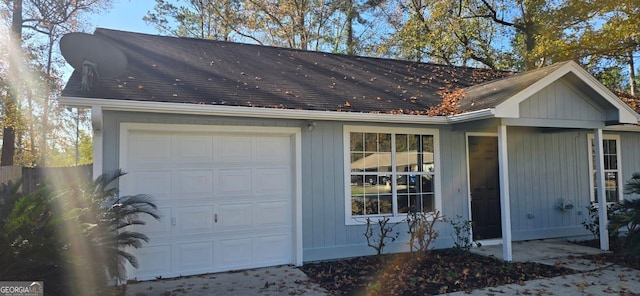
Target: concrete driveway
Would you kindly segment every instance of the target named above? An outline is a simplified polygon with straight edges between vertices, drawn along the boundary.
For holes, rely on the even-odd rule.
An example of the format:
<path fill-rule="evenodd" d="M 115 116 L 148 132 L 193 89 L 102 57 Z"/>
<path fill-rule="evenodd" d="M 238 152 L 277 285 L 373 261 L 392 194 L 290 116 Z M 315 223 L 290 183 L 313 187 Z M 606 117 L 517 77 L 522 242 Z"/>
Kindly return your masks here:
<path fill-rule="evenodd" d="M 313 296 L 328 295 L 327 291 L 309 280 L 303 272 L 294 266 L 279 266 L 273 267 L 246 270 L 235 272 L 229 272 L 208 274 L 164 280 L 145 281 L 127 285 L 125 296 L 153 296 L 158 295 L 162 296 L 179 295 L 258 295 L 308 295 Z"/>

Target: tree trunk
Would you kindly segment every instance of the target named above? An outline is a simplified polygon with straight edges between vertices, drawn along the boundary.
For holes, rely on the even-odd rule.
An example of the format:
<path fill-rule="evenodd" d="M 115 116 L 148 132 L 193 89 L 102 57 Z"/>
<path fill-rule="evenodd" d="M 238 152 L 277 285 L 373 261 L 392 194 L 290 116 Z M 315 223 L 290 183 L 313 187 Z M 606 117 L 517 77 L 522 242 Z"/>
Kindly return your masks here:
<path fill-rule="evenodd" d="M 347 30 L 346 35 L 347 33 L 346 39 L 347 37 L 346 44 L 347 50 L 346 54 L 349 55 L 354 55 L 355 53 L 353 26 L 354 16 L 355 15 L 354 10 L 354 5 L 352 0 L 348 0 L 348 6 L 346 14 L 347 17 L 346 22 Z"/>
<path fill-rule="evenodd" d="M 9 53 L 10 57 L 8 63 L 8 76 L 15 81 L 9 83 L 9 93 L 5 108 L 5 126 L 3 129 L 3 138 L 2 149 L 0 159 L 0 166 L 11 166 L 14 164 L 15 144 L 15 120 L 17 117 L 17 98 L 19 91 L 16 87 L 19 73 L 17 65 L 11 65 L 12 62 L 20 61 L 21 59 L 17 58 L 20 54 L 21 50 L 22 20 L 22 0 L 14 0 L 10 41 L 13 45 L 9 47 Z"/>
<path fill-rule="evenodd" d="M 635 78 L 636 74 L 635 73 L 635 66 L 634 62 L 633 51 L 629 51 L 629 67 L 630 87 L 630 94 L 635 97 L 635 91 L 637 88 Z"/>

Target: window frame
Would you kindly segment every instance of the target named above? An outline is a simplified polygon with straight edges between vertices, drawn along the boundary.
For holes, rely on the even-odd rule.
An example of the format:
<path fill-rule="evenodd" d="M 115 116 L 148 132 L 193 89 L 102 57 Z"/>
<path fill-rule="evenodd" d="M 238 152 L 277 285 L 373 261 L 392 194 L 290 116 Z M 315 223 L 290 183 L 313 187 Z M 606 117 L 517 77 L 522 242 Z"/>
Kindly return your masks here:
<path fill-rule="evenodd" d="M 617 201 L 613 202 L 607 201 L 607 204 L 614 204 L 619 202 L 624 199 L 622 183 L 622 168 L 621 145 L 620 135 L 610 134 L 603 134 L 602 140 L 614 140 L 616 143 L 616 156 L 617 170 L 608 170 L 603 168 L 606 175 L 607 171 L 613 172 L 617 172 L 617 179 L 618 197 Z M 594 156 L 592 148 L 592 143 L 595 137 L 594 134 L 590 133 L 587 138 L 589 182 L 589 191 L 590 201 L 592 205 L 598 205 L 599 203 L 595 198 L 596 182 L 594 182 L 594 175 L 596 171 L 595 165 L 593 161 L 595 156 Z M 606 199 L 606 195 L 604 198 Z"/>
<path fill-rule="evenodd" d="M 434 155 L 433 160 L 434 164 L 433 177 L 434 211 L 442 211 L 441 188 L 442 179 L 440 157 L 439 130 L 430 128 L 414 128 L 392 127 L 369 126 L 353 125 L 345 125 L 343 128 L 343 168 L 344 174 L 343 181 L 345 182 L 344 187 L 345 225 L 361 225 L 366 224 L 367 218 L 390 218 L 389 223 L 398 223 L 406 219 L 407 214 L 403 213 L 397 213 L 397 200 L 398 196 L 396 190 L 392 190 L 392 207 L 393 209 L 391 214 L 380 214 L 356 216 L 352 216 L 351 181 L 351 158 L 350 135 L 352 132 L 365 133 L 386 133 L 390 134 L 392 139 L 398 134 L 413 134 L 431 136 L 433 137 L 433 151 Z M 393 176 L 399 176 L 394 164 L 390 173 Z M 394 155 L 395 151 L 395 145 L 391 145 L 392 149 L 391 154 Z M 395 186 L 396 178 L 392 176 L 392 181 Z"/>

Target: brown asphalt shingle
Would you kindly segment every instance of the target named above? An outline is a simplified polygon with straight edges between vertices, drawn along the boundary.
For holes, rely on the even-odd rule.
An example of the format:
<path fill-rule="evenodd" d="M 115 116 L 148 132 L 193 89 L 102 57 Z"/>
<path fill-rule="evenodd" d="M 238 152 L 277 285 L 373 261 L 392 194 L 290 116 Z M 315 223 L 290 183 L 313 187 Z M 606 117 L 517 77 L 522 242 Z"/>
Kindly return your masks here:
<path fill-rule="evenodd" d="M 362 57 L 217 41 L 159 36 L 103 29 L 96 29 L 94 36 L 109 41 L 124 52 L 128 59 L 127 70 L 115 78 L 100 80 L 88 93 L 80 90 L 81 77 L 77 71 L 73 73 L 63 92 L 63 96 L 218 105 L 373 113 L 424 114 L 429 108 L 441 102 L 442 93 L 513 75 L 508 72 L 385 59 Z"/>

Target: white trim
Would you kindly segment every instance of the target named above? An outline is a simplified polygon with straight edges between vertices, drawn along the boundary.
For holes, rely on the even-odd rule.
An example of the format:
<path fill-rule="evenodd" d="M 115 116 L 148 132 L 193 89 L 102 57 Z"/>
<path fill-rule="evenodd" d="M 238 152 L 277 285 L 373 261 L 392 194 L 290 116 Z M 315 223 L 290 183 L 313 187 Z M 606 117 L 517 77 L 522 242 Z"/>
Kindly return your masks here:
<path fill-rule="evenodd" d="M 608 126 L 603 128 L 603 131 L 613 131 L 632 132 L 640 132 L 640 125 L 636 124 L 622 124 L 624 125 L 620 125 Z"/>
<path fill-rule="evenodd" d="M 467 189 L 467 195 L 468 217 L 468 221 L 473 221 L 472 212 L 471 186 L 470 177 L 470 164 L 469 153 L 470 155 L 469 146 L 469 137 L 498 137 L 498 133 L 484 132 L 465 132 L 465 151 L 466 167 Z M 470 241 L 473 241 L 473 227 L 472 227 L 469 234 L 470 236 Z M 482 239 L 481 241 L 482 245 L 486 245 L 485 244 Z"/>
<path fill-rule="evenodd" d="M 433 117 L 429 116 L 388 114 L 378 113 L 368 113 L 302 110 L 235 106 L 214 105 L 144 101 L 87 98 L 65 97 L 59 97 L 58 99 L 63 105 L 72 106 L 89 106 L 98 105 L 102 106 L 104 110 L 182 114 L 207 115 L 234 117 L 268 118 L 283 119 L 326 120 L 330 120 L 354 122 L 373 122 L 396 123 L 427 124 L 448 124 L 447 117 L 441 116 Z"/>
<path fill-rule="evenodd" d="M 616 140 L 617 169 L 618 175 L 617 181 L 618 195 L 618 201 L 624 200 L 622 179 L 623 175 L 622 166 L 621 158 L 622 160 L 621 149 L 621 140 L 620 135 L 608 134 L 602 134 L 602 140 Z M 594 133 L 589 133 L 587 136 L 588 165 L 589 179 L 589 191 L 590 201 L 595 204 L 595 199 L 594 190 L 595 186 L 593 178 L 593 174 L 597 172 L 597 169 L 594 169 L 593 157 L 592 152 L 592 141 L 594 141 Z M 606 200 L 606 196 L 601 197 Z M 603 171 L 604 173 L 604 166 Z"/>
<path fill-rule="evenodd" d="M 594 148 L 596 156 L 596 168 L 598 191 L 601 200 L 605 201 L 606 205 L 605 186 L 604 157 L 603 156 L 603 135 L 601 129 L 596 129 L 594 132 Z M 599 228 L 599 236 L 601 249 L 605 251 L 609 249 L 608 233 L 607 224 L 608 226 L 607 211 L 607 206 L 598 206 Z"/>
<path fill-rule="evenodd" d="M 151 131 L 176 132 L 188 130 L 188 131 L 222 133 L 245 134 L 276 135 L 287 135 L 293 138 L 295 164 L 293 165 L 294 175 L 294 198 L 292 207 L 294 211 L 293 240 L 294 248 L 293 263 L 298 266 L 303 265 L 302 202 L 302 183 L 301 154 L 301 127 L 267 127 L 245 126 L 228 126 L 206 125 L 172 124 L 129 123 L 120 123 L 119 154 L 119 165 L 122 170 L 126 172 L 128 168 L 126 163 L 127 157 L 128 138 L 131 131 Z"/>
<path fill-rule="evenodd" d="M 489 108 L 490 109 L 485 109 L 474 111 L 464 113 L 460 114 L 447 116 L 448 122 L 451 123 L 459 123 L 476 120 L 496 117 L 495 114 L 495 109 Z"/>
<path fill-rule="evenodd" d="M 510 195 L 508 163 L 508 151 L 507 126 L 501 123 L 498 128 L 498 153 L 500 184 L 500 197 L 502 229 L 503 249 L 503 259 L 506 261 L 513 261 L 512 250 L 511 214 L 510 211 Z"/>
<path fill-rule="evenodd" d="M 91 115 L 93 135 L 93 165 L 92 172 L 94 180 L 103 174 L 103 133 L 103 117 L 102 110 L 101 106 L 95 105 L 91 109 Z"/>
<path fill-rule="evenodd" d="M 359 225 L 366 224 L 367 216 L 373 219 L 377 218 L 390 217 L 390 223 L 400 223 L 406 218 L 406 214 L 398 214 L 396 204 L 393 205 L 393 214 L 389 215 L 373 215 L 358 217 L 352 217 L 351 212 L 351 194 L 350 177 L 351 173 L 350 162 L 350 132 L 357 132 L 388 133 L 393 135 L 405 133 L 409 134 L 432 135 L 434 144 L 434 173 L 435 178 L 434 185 L 434 209 L 442 212 L 441 165 L 440 160 L 440 151 L 439 130 L 426 128 L 404 128 L 343 125 L 343 150 L 344 178 L 345 182 L 344 187 L 344 194 L 345 225 Z M 393 189 L 392 196 L 396 196 L 396 186 L 392 186 Z M 392 157 L 392 165 L 395 169 L 395 161 Z M 394 145 L 392 145 L 392 156 L 395 151 Z"/>

